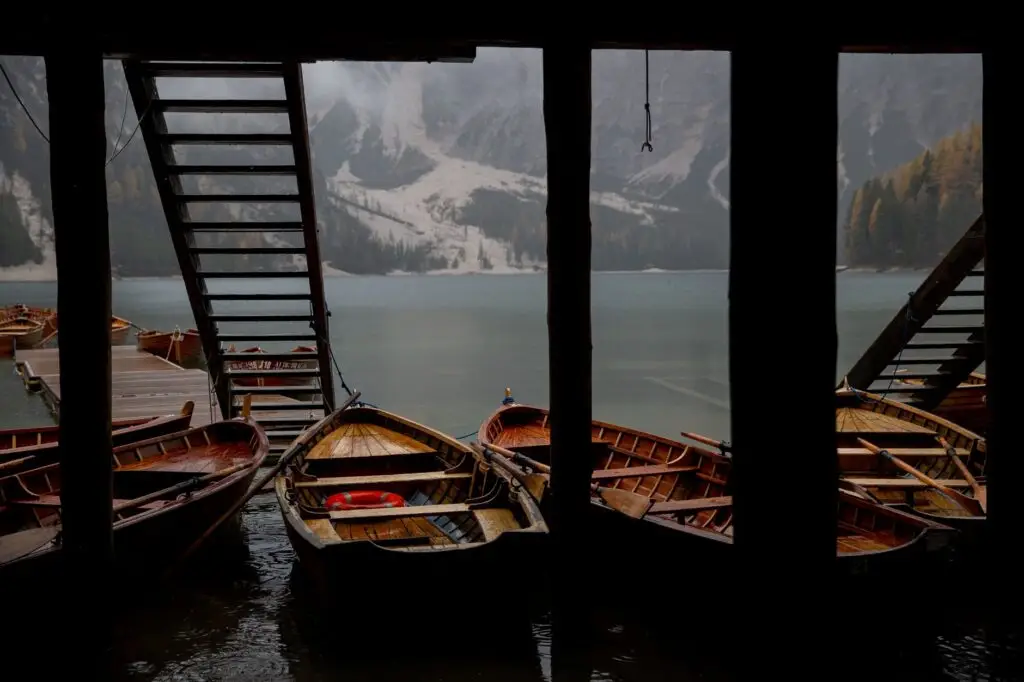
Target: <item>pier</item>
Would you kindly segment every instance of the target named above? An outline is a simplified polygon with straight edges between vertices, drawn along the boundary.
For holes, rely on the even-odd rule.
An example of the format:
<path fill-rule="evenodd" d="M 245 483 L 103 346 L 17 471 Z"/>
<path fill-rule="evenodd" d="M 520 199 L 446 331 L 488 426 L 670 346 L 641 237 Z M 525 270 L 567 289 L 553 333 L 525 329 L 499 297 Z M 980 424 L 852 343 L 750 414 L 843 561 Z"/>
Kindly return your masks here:
<path fill-rule="evenodd" d="M 223 419 L 209 374 L 202 369 L 185 369 L 169 361 L 127 345 L 111 346 L 111 418 L 118 419 L 159 416 L 177 413 L 185 402 L 192 401 L 195 406 L 191 423 L 194 428 Z M 59 420 L 61 400 L 61 371 L 58 348 L 17 351 L 15 365 L 28 390 L 39 393 L 55 418 Z M 260 423 L 286 423 L 297 418 L 294 410 L 264 410 L 253 413 Z M 252 395 L 252 404 L 298 403 L 294 398 L 275 394 Z M 318 420 L 322 411 L 307 417 Z M 244 389 L 236 389 L 236 395 L 245 395 Z M 276 462 L 276 452 L 267 463 Z M 286 440 L 290 432 L 282 432 Z"/>

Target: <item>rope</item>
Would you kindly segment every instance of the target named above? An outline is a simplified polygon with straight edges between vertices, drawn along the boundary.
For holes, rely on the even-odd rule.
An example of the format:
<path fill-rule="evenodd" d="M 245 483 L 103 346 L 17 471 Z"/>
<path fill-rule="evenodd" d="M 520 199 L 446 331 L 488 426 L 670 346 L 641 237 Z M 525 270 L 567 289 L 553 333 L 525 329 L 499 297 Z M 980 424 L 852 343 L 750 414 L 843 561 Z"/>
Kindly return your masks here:
<path fill-rule="evenodd" d="M 342 387 L 350 397 L 355 394 L 347 384 L 333 350 L 332 346 L 327 338 L 322 336 L 317 333 L 314 321 L 315 319 L 315 314 L 312 301 L 310 301 L 310 318 L 309 327 L 313 330 L 318 342 L 324 344 L 328 350 L 328 354 Z M 331 314 L 329 308 L 327 308 L 325 298 L 325 313 L 328 318 Z M 370 403 L 361 403 L 368 405 Z"/>
<path fill-rule="evenodd" d="M 653 152 L 653 147 L 651 143 L 652 139 L 652 127 L 650 107 L 649 84 L 649 51 L 645 49 L 645 100 L 646 134 L 644 143 L 641 146 L 641 152 L 646 151 Z"/>
<path fill-rule="evenodd" d="M 894 382 L 902 360 L 903 353 L 909 340 L 908 333 L 910 322 L 916 321 L 911 312 L 913 297 L 913 292 L 908 292 L 908 300 L 903 325 L 903 338 L 900 351 L 897 357 L 886 391 L 886 396 L 891 389 Z"/>
<path fill-rule="evenodd" d="M 114 144 L 114 151 L 103 167 L 109 166 L 133 140 L 143 121 L 151 109 L 152 100 L 147 106 L 142 116 L 138 119 L 134 128 L 123 146 L 118 149 L 117 144 L 120 140 L 122 135 L 130 97 L 130 91 L 126 88 L 125 101 L 121 124 L 117 139 Z M 45 142 L 50 145 L 50 139 L 42 130 L 17 91 L 3 64 L 0 62 L 0 70 L 13 95 L 31 123 Z"/>

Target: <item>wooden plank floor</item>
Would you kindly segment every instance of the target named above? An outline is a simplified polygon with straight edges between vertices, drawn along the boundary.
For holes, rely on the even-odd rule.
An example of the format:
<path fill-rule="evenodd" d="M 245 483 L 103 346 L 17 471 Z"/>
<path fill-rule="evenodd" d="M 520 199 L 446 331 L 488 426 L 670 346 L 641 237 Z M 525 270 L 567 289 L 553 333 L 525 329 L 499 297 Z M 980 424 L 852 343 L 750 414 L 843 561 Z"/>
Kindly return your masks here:
<path fill-rule="evenodd" d="M 159 416 L 179 412 L 186 401 L 191 400 L 195 404 L 192 422 L 192 427 L 205 425 L 221 418 L 215 395 L 211 396 L 209 377 L 205 371 L 197 369 L 184 369 L 173 363 L 130 346 L 112 346 L 112 418 Z M 55 415 L 60 407 L 60 369 L 57 349 L 19 350 L 15 363 L 29 389 L 39 391 Z M 295 417 L 295 411 L 259 412 L 256 416 L 264 418 Z M 292 402 L 289 397 L 260 395 L 254 397 L 254 402 Z"/>

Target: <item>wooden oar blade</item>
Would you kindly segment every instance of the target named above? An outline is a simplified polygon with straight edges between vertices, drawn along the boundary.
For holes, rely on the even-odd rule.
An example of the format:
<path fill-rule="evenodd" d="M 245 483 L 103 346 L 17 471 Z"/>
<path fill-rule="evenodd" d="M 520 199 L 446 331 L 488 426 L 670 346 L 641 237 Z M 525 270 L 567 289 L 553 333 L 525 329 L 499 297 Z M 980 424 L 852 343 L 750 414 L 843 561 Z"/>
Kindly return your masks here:
<path fill-rule="evenodd" d="M 644 517 L 652 504 L 650 498 L 624 490 L 612 488 L 597 488 L 597 494 L 611 508 L 630 517 L 639 519 Z"/>
<path fill-rule="evenodd" d="M 524 480 L 523 485 L 531 496 L 538 502 L 542 500 L 547 486 L 547 477 L 541 474 L 528 474 Z"/>

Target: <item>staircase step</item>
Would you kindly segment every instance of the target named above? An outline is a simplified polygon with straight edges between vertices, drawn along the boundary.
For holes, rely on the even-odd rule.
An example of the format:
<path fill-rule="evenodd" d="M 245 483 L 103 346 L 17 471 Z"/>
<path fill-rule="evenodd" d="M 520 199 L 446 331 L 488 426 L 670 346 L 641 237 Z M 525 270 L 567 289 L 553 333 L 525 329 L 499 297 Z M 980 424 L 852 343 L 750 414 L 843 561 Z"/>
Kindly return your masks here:
<path fill-rule="evenodd" d="M 953 308 L 951 309 L 940 309 L 935 311 L 934 315 L 940 315 L 944 316 L 955 315 L 984 315 L 984 308 L 973 308 L 967 309 L 963 308 L 959 309 Z"/>
<path fill-rule="evenodd" d="M 291 146 L 294 140 L 293 135 L 289 133 L 164 133 L 158 137 L 163 144 L 174 145 L 194 144 L 199 145 L 282 145 Z"/>
<path fill-rule="evenodd" d="M 250 403 L 252 412 L 261 411 L 279 411 L 302 410 L 321 410 L 325 409 L 324 401 L 305 402 L 307 401 L 273 402 L 254 402 Z M 260 421 L 258 417 L 254 417 L 257 422 Z"/>
<path fill-rule="evenodd" d="M 300 360 L 314 360 L 318 359 L 318 354 L 311 352 L 277 353 L 270 352 L 264 353 L 233 353 L 225 352 L 221 354 L 221 358 L 226 361 L 250 361 L 256 359 L 266 361 L 283 360 L 281 361 Z M 233 370 L 230 374 L 236 374 Z M 249 340 L 247 336 L 245 340 Z"/>
<path fill-rule="evenodd" d="M 202 271 L 196 273 L 199 278 L 215 279 L 218 278 L 222 279 L 261 278 L 307 278 L 309 273 L 306 271 L 249 271 L 227 272 L 212 272 Z"/>
<path fill-rule="evenodd" d="M 294 430 L 265 430 L 268 439 L 275 440 L 280 440 L 284 439 L 293 440 L 303 434 L 306 430 L 296 429 Z"/>
<path fill-rule="evenodd" d="M 955 290 L 949 294 L 952 297 L 977 296 L 984 296 L 984 290 Z"/>
<path fill-rule="evenodd" d="M 189 194 L 174 195 L 179 202 L 186 203 L 211 202 L 242 203 L 271 203 L 294 202 L 300 201 L 300 194 L 288 194 Z"/>
<path fill-rule="evenodd" d="M 166 166 L 168 174 L 175 175 L 193 174 L 200 175 L 271 175 L 284 176 L 293 175 L 297 172 L 294 164 L 274 165 L 267 164 L 259 165 L 200 165 L 179 164 Z"/>
<path fill-rule="evenodd" d="M 970 334 L 983 332 L 985 327 L 977 326 L 939 326 L 937 327 L 922 327 L 916 332 L 919 334 Z"/>
<path fill-rule="evenodd" d="M 909 350 L 941 350 L 945 349 L 960 350 L 965 350 L 972 347 L 983 346 L 985 342 L 977 341 L 964 341 L 962 342 L 930 343 L 906 343 L 905 348 Z"/>
<path fill-rule="evenodd" d="M 311 369 L 276 369 L 254 370 L 242 369 L 244 370 L 229 370 L 224 373 L 230 379 L 255 378 L 269 378 L 302 377 L 317 378 L 321 375 L 318 368 Z M 263 354 L 243 354 L 246 355 L 256 355 L 260 360 Z"/>
<path fill-rule="evenodd" d="M 288 246 L 286 247 L 193 247 L 189 249 L 190 253 L 205 255 L 303 255 L 307 252 L 305 247 L 296 247 Z"/>
<path fill-rule="evenodd" d="M 283 66 L 280 62 L 254 63 L 187 63 L 165 62 L 146 62 L 141 65 L 142 72 L 145 76 L 154 77 L 183 78 L 283 78 L 284 74 Z"/>
<path fill-rule="evenodd" d="M 891 365 L 939 365 L 962 359 L 961 357 L 954 355 L 941 358 L 902 358 L 898 360 L 894 359 Z"/>
<path fill-rule="evenodd" d="M 302 222 L 292 221 L 265 221 L 243 222 L 225 222 L 185 221 L 178 224 L 184 229 L 205 232 L 303 232 Z"/>
<path fill-rule="evenodd" d="M 306 293 L 203 293 L 204 298 L 210 301 L 291 301 L 311 300 L 311 294 Z"/>
<path fill-rule="evenodd" d="M 969 277 L 983 277 L 984 275 L 984 270 L 972 270 L 966 275 Z"/>
<path fill-rule="evenodd" d="M 277 416 L 271 417 L 267 416 L 255 418 L 258 423 L 267 431 L 277 428 L 293 429 L 297 427 L 300 428 L 305 428 L 316 423 L 320 418 L 311 418 L 308 416 L 295 416 L 291 417 L 285 416 Z M 236 405 L 236 412 L 240 406 Z M 260 404 L 254 402 L 253 405 Z"/>
<path fill-rule="evenodd" d="M 316 334 L 284 333 L 236 333 L 226 334 L 222 333 L 217 336 L 217 341 L 228 342 L 258 341 L 273 342 L 280 341 L 284 342 L 291 341 L 317 341 Z M 240 359 L 246 360 L 263 359 L 269 359 L 271 354 L 255 353 L 239 353 Z M 289 354 L 289 357 L 295 357 L 300 354 Z"/>
<path fill-rule="evenodd" d="M 161 99 L 155 99 L 152 104 L 157 112 L 190 113 L 287 113 L 290 105 L 286 99 Z"/>
<path fill-rule="evenodd" d="M 895 374 L 888 374 L 879 376 L 875 381 L 879 381 L 881 382 L 893 380 L 899 381 L 902 380 L 926 380 L 935 378 L 939 378 L 948 374 L 948 372 L 924 373 L 917 373 L 902 372 Z"/>
<path fill-rule="evenodd" d="M 240 401 L 244 395 L 248 394 L 257 395 L 270 395 L 289 396 L 299 394 L 319 394 L 321 391 L 319 386 L 312 383 L 308 385 L 265 386 L 233 386 L 232 391 L 235 397 Z"/>
<path fill-rule="evenodd" d="M 218 322 L 265 322 L 269 323 L 288 322 L 308 322 L 314 318 L 310 313 L 290 314 L 275 314 L 271 313 L 259 314 L 223 314 L 213 313 L 208 316 L 211 321 Z"/>

